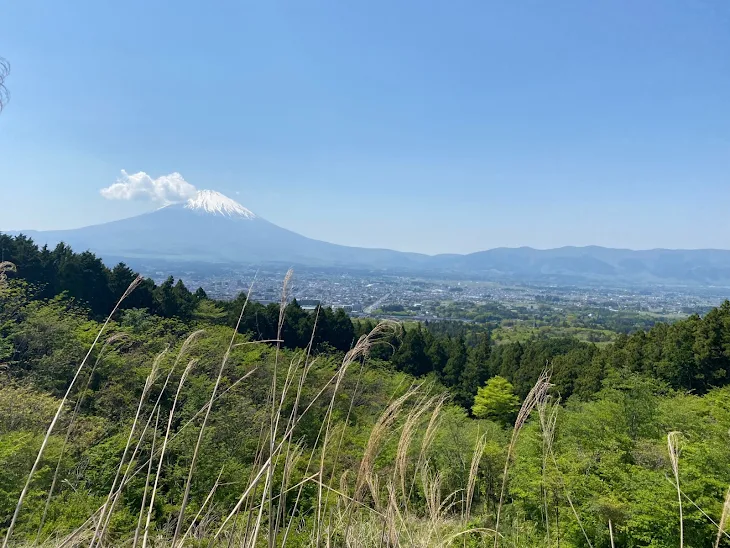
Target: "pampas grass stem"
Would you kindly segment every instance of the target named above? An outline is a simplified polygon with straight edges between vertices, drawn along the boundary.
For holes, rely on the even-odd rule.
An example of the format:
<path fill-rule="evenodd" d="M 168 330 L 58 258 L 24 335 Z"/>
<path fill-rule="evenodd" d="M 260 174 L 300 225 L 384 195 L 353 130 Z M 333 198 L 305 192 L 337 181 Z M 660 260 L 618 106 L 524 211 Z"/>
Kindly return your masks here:
<path fill-rule="evenodd" d="M 211 394 L 195 447 L 193 453 L 185 486 L 183 498 L 181 504 L 173 538 L 172 545 L 174 546 L 182 528 L 185 517 L 185 511 L 189 497 L 192 480 L 193 475 L 198 455 L 213 404 L 216 398 L 217 392 L 220 385 L 224 370 L 229 358 L 247 305 L 249 301 L 253 285 L 253 281 L 248 291 L 237 322 L 232 334 L 229 344 L 220 366 L 213 390 Z"/>
<path fill-rule="evenodd" d="M 158 406 L 157 410 L 154 429 L 152 434 L 152 438 L 150 454 L 144 488 L 142 501 L 139 514 L 133 542 L 133 548 L 137 546 L 144 516 L 144 511 L 146 507 L 146 503 L 153 462 L 154 460 L 153 456 L 155 453 L 155 446 L 159 421 L 160 409 Z"/>
<path fill-rule="evenodd" d="M 90 356 L 109 323 L 121 304 L 134 290 L 142 281 L 142 276 L 138 276 L 130 284 L 127 289 L 118 301 L 100 329 L 87 353 L 75 373 L 61 401 L 45 435 L 35 460 L 18 500 L 9 526 L 3 541 L 2 548 L 7 548 L 31 482 L 43 456 L 44 452 L 54 428 L 62 413 L 63 409 L 74 386 L 81 372 L 84 368 Z"/>
<path fill-rule="evenodd" d="M 543 370 L 536 383 L 530 391 L 524 401 L 519 412 L 514 426 L 510 443 L 508 447 L 505 463 L 499 501 L 496 514 L 495 526 L 495 530 L 499 531 L 500 518 L 506 489 L 507 478 L 513 452 L 520 432 L 532 411 L 546 396 L 550 386 L 550 376 L 547 370 Z M 494 548 L 498 548 L 499 535 L 495 535 Z"/>
<path fill-rule="evenodd" d="M 196 360 L 191 360 L 183 372 L 178 385 L 169 415 L 165 435 L 163 439 L 154 482 L 150 497 L 150 503 L 146 520 L 144 533 L 142 547 L 145 548 L 147 544 L 150 525 L 156 495 L 163 465 L 164 458 L 171 430 L 178 399 L 184 383 L 186 379 L 196 362 Z"/>
<path fill-rule="evenodd" d="M 682 495 L 680 486 L 679 471 L 679 457 L 681 450 L 680 446 L 681 434 L 680 432 L 672 431 L 667 436 L 667 442 L 671 465 L 676 485 L 679 508 L 680 534 L 680 548 L 683 548 L 684 542 L 683 510 L 682 505 Z"/>

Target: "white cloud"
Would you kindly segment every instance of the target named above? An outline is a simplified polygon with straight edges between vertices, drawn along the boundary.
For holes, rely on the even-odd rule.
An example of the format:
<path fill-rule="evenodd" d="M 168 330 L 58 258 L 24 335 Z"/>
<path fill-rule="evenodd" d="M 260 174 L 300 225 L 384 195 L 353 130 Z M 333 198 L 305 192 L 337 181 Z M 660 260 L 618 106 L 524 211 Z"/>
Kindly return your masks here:
<path fill-rule="evenodd" d="M 125 170 L 121 170 L 122 175 L 115 183 L 108 187 L 101 189 L 100 193 L 104 198 L 112 200 L 147 200 L 164 205 L 184 201 L 195 196 L 197 192 L 196 187 L 189 183 L 177 172 L 154 179 L 144 172 L 128 174 Z"/>

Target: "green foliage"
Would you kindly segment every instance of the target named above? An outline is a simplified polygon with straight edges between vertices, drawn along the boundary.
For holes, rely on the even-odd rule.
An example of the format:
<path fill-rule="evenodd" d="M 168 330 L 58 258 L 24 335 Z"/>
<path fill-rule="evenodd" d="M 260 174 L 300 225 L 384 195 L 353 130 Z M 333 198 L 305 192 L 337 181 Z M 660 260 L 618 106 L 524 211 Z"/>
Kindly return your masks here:
<path fill-rule="evenodd" d="M 193 315 L 195 319 L 210 323 L 218 323 L 222 321 L 227 317 L 224 308 L 209 300 L 202 298 L 196 303 Z"/>
<path fill-rule="evenodd" d="M 472 408 L 472 412 L 476 418 L 487 418 L 501 423 L 506 425 L 514 422 L 515 417 L 520 404 L 519 399 L 514 393 L 514 388 L 510 382 L 499 376 L 495 376 L 488 380 L 484 386 L 478 389 Z"/>
<path fill-rule="evenodd" d="M 463 373 L 466 367 L 468 358 L 467 353 L 467 349 L 463 338 L 459 337 L 450 341 L 448 352 L 449 357 L 444 367 L 442 376 L 444 383 L 448 386 L 457 386 L 461 379 Z"/>
<path fill-rule="evenodd" d="M 17 431 L 28 431 L 39 432 L 43 431 L 55 413 L 58 403 L 56 399 L 50 396 L 41 394 L 27 386 L 10 384 L 0 389 L 0 433 L 7 433 Z"/>
<path fill-rule="evenodd" d="M 468 410 L 478 387 L 495 374 L 512 381 L 517 394 L 524 398 L 546 364 L 551 368 L 553 381 L 562 398 L 588 399 L 600 391 L 603 381 L 621 368 L 662 381 L 672 388 L 703 392 L 730 383 L 730 301 L 702 317 L 696 316 L 668 325 L 641 317 L 625 317 L 598 308 L 567 312 L 559 321 L 542 305 L 530 312 L 536 330 L 527 337 L 505 338 L 506 328 L 512 329 L 528 319 L 527 311 L 507 309 L 497 303 L 476 304 L 460 302 L 441 303 L 441 317 L 447 317 L 457 309 L 470 309 L 489 316 L 483 323 L 439 322 L 408 328 L 401 336 L 390 335 L 371 351 L 372 357 L 390 362 L 395 369 L 418 376 L 435 372 L 441 382 L 452 391 L 454 401 Z M 0 368 L 16 368 L 19 362 L 29 363 L 22 354 L 24 337 L 27 345 L 42 344 L 43 336 L 33 338 L 32 331 L 70 340 L 83 335 L 77 330 L 72 333 L 54 330 L 54 316 L 67 313 L 82 319 L 85 315 L 74 302 L 90 308 L 92 318 L 101 319 L 137 275 L 122 262 L 110 270 L 90 253 L 75 254 L 66 245 L 39 249 L 29 238 L 0 235 L 0 243 L 9 259 L 17 264 L 17 273 L 9 273 L 12 282 L 1 289 L 4 298 L 0 304 Z M 167 343 L 184 334 L 191 319 L 203 325 L 234 325 L 246 297 L 243 293 L 231 302 L 212 301 L 201 289 L 192 294 L 181 281 L 169 278 L 159 286 L 146 279 L 122 305 L 120 324 L 136 335 L 156 336 L 165 331 Z M 366 320 L 353 323 L 344 311 L 320 306 L 314 313 L 306 312 L 294 301 L 286 306 L 281 333 L 285 348 L 307 348 L 311 342 L 314 352 L 346 351 L 375 324 Z M 240 325 L 240 332 L 260 341 L 277 339 L 279 329 L 279 305 L 248 303 Z M 548 338 L 539 329 L 556 326 L 567 322 L 566 335 L 581 335 L 571 328 L 594 329 L 589 341 L 615 339 L 611 345 L 599 345 L 570 336 Z M 35 357 L 34 370 L 38 360 L 70 365 L 77 357 L 68 349 L 55 349 L 42 359 Z M 20 303 L 38 298 L 49 299 L 41 311 Z M 14 332 L 13 326 L 27 321 L 31 328 Z M 635 328 L 654 326 L 646 332 Z M 43 386 L 50 387 L 50 378 Z"/>
<path fill-rule="evenodd" d="M 242 530 L 257 519 L 260 501 L 275 501 L 279 519 L 293 523 L 288 545 L 310 544 L 319 530 L 331 545 L 431 545 L 480 546 L 493 541 L 477 531 L 493 528 L 503 479 L 506 485 L 500 546 L 584 546 L 609 547 L 609 519 L 616 547 L 679 546 L 678 509 L 665 438 L 670 430 L 683 433 L 678 472 L 684 497 L 684 545 L 713 546 L 717 530 L 704 514 L 719 519 L 730 478 L 730 302 L 701 316 L 616 337 L 607 347 L 563 337 L 529 339 L 495 345 L 492 331 L 453 325 L 410 325 L 384 334 L 367 359 L 358 359 L 343 373 L 342 355 L 375 326 L 370 320 L 352 322 L 343 311 L 322 307 L 310 314 L 293 301 L 284 310 L 280 344 L 258 342 L 278 338 L 280 307 L 249 302 L 228 360 L 201 444 L 186 515 L 189 523 L 221 474 L 213 501 L 194 540 L 205 546 L 268 455 L 272 402 L 281 403 L 276 441 L 282 440 L 290 417 L 299 416 L 286 447 L 298 456 L 285 471 L 286 453 L 277 453 L 266 494 L 262 482 L 237 519 Z M 84 523 L 104 502 L 116 474 L 155 355 L 169 348 L 140 408 L 141 424 L 131 437 L 132 450 L 138 448 L 129 471 L 141 471 L 152 453 L 153 405 L 159 400 L 160 422 L 166 424 L 184 364 L 196 360 L 180 392 L 151 519 L 156 545 L 162 545 L 177 514 L 201 422 L 198 414 L 210 396 L 245 295 L 229 303 L 208 299 L 202 290 L 192 295 L 181 282 L 169 279 L 161 285 L 145 282 L 111 323 L 73 389 L 33 479 L 13 538 L 22 546 L 34 542 L 57 465 L 58 477 L 39 538 L 59 538 Z M 91 254 L 76 255 L 64 246 L 39 250 L 26 237 L 3 239 L 19 269 L 0 290 L 0 529 L 7 528 L 20 492 L 62 394 L 99 329 L 99 313 L 106 312 L 136 274 L 122 264 L 106 271 Z M 144 471 L 129 480 L 112 516 L 104 545 L 130 545 L 146 486 Z M 503 476 L 516 410 L 546 364 L 552 372 L 553 402 L 562 397 L 562 406 L 535 408 L 517 437 L 507 475 Z M 368 446 L 378 438 L 357 504 L 346 514 Z M 406 393 L 419 375 L 427 378 L 420 391 L 384 415 L 388 421 L 378 434 L 375 428 L 392 402 Z M 176 369 L 174 363 L 184 338 L 196 329 L 204 330 Z M 263 505 L 259 543 L 267 544 L 270 506 Z M 468 521 L 464 496 L 473 472 L 473 497 Z M 431 399 L 446 387 L 453 397 L 440 407 Z M 555 431 L 542 431 L 551 408 L 557 413 Z M 329 501 L 324 520 L 317 522 L 318 503 Z M 155 435 L 158 449 L 164 426 Z M 442 510 L 434 517 L 434 499 Z"/>
<path fill-rule="evenodd" d="M 393 356 L 391 360 L 394 366 L 398 369 L 407 373 L 418 376 L 427 374 L 432 370 L 433 365 L 427 353 L 426 341 L 420 327 L 416 329 L 407 330 L 398 349 Z"/>
<path fill-rule="evenodd" d="M 466 363 L 459 378 L 459 383 L 456 393 L 456 401 L 465 408 L 469 408 L 472 402 L 473 396 L 489 376 L 488 362 L 491 354 L 491 341 L 488 333 L 484 333 L 480 337 L 479 341 L 475 347 L 469 351 Z"/>

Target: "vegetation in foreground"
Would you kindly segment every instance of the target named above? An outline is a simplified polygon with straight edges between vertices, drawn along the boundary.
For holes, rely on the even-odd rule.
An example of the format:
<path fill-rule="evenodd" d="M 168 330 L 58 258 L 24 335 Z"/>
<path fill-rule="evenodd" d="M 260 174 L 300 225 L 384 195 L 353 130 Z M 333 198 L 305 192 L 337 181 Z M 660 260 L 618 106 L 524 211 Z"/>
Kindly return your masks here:
<path fill-rule="evenodd" d="M 447 370 L 408 374 L 403 367 L 419 357 L 403 355 L 426 330 L 406 330 L 387 321 L 365 334 L 346 353 L 327 343 L 316 312 L 307 343 L 301 348 L 286 348 L 288 306 L 280 306 L 274 336 L 267 341 L 233 328 L 253 303 L 244 300 L 230 328 L 221 319 L 225 312 L 202 298 L 188 317 L 165 317 L 121 306 L 104 325 L 94 312 L 65 295 L 42 296 L 38 287 L 20 278 L 3 278 L 0 290 L 0 347 L 5 376 L 0 389 L 0 518 L 6 545 L 90 546 L 317 545 L 344 546 L 727 546 L 726 520 L 730 504 L 725 502 L 730 482 L 730 387 L 724 387 L 730 346 L 730 324 L 725 306 L 683 327 L 665 326 L 640 333 L 611 348 L 593 350 L 602 364 L 596 387 L 560 400 L 561 375 L 574 381 L 581 376 L 560 365 L 563 354 L 548 355 L 552 378 L 542 374 L 545 367 L 512 371 L 491 370 L 494 356 L 518 346 L 470 345 L 465 357 L 487 380 L 468 406 L 458 406 L 459 391 L 447 388 Z M 673 362 L 667 357 L 673 328 L 688 335 Z M 530 364 L 545 354 L 510 363 Z"/>

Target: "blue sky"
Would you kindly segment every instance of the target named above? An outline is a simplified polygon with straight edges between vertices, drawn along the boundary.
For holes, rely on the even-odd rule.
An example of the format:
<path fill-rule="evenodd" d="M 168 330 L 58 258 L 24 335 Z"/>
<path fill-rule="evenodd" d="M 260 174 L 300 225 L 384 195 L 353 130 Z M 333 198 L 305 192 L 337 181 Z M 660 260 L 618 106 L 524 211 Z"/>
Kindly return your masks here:
<path fill-rule="evenodd" d="M 174 2 L 127 1 L 122 2 L 30 0 L 4 3 L 0 55 L 11 61 L 12 71 L 6 83 L 13 97 L 0 116 L 0 230 L 70 228 L 129 216 L 158 207 L 153 202 L 104 199 L 99 191 L 118 180 L 122 168 L 131 174 L 142 171 L 155 178 L 178 171 L 194 187 L 218 189 L 272 222 L 312 237 L 344 244 L 427 252 L 466 252 L 500 246 L 600 245 L 636 248 L 730 248 L 730 4 L 725 0 L 402 1 Z"/>

